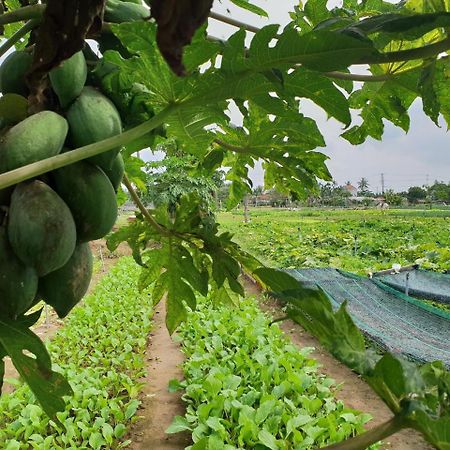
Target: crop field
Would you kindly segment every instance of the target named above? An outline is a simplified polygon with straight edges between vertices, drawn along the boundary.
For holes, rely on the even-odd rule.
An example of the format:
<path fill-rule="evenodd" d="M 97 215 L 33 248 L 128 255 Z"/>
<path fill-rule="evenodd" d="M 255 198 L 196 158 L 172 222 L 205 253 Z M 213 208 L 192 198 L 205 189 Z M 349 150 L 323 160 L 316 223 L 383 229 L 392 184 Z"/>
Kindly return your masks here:
<path fill-rule="evenodd" d="M 313 448 L 339 442 L 364 430 L 364 424 L 370 420 L 371 416 L 349 408 L 334 397 L 336 389 L 334 380 L 319 373 L 317 362 L 308 356 L 312 348 L 299 349 L 290 342 L 276 324 L 270 325 L 270 318 L 260 311 L 254 298 L 246 298 L 236 309 L 224 308 L 212 308 L 210 302 L 202 300 L 198 310 L 190 314 L 189 320 L 181 327 L 182 350 L 186 357 L 183 367 L 184 381 L 179 384 L 176 379 L 171 382 L 171 387 L 184 389 L 183 401 L 187 404 L 185 417 L 176 416 L 167 432 L 172 433 L 189 430 L 196 445 L 191 448 L 223 449 L 227 450 L 255 448 L 284 450 Z M 375 450 L 379 445 L 368 447 Z"/>
<path fill-rule="evenodd" d="M 140 403 L 138 395 L 143 385 L 138 381 L 145 369 L 144 355 L 146 346 L 146 337 L 152 327 L 152 308 L 145 293 L 139 293 L 137 286 L 138 268 L 130 258 L 124 258 L 96 287 L 93 293 L 85 298 L 83 305 L 77 308 L 48 345 L 57 371 L 67 377 L 73 390 L 73 395 L 67 398 L 65 411 L 59 411 L 53 421 L 47 416 L 29 387 L 14 378 L 7 379 L 5 384 L 13 384 L 15 390 L 8 394 L 3 394 L 0 399 L 0 448 L 8 450 L 30 449 L 55 450 L 69 448 L 90 448 L 94 449 L 121 448 L 129 444 L 125 436 L 129 428 L 136 420 L 136 412 Z"/>
<path fill-rule="evenodd" d="M 222 228 L 233 233 L 237 242 L 246 250 L 254 254 L 264 262 L 278 268 L 319 267 L 334 267 L 361 274 L 391 268 L 393 264 L 409 265 L 419 263 L 421 267 L 434 270 L 450 270 L 450 210 L 391 210 L 387 211 L 367 210 L 319 210 L 303 209 L 294 211 L 257 208 L 250 211 L 251 223 L 244 223 L 242 212 L 222 212 L 219 217 Z"/>
<path fill-rule="evenodd" d="M 450 126 L 450 2 L 413 0 L 265 2 L 257 0 L 181 1 L 147 0 L 1 0 L 0 9 L 0 450 L 115 450 L 123 447 L 132 450 L 378 450 L 387 440 L 398 443 L 389 450 L 428 450 L 425 441 L 439 450 L 450 450 L 450 313 L 403 294 L 361 275 L 398 265 L 418 264 L 429 271 L 415 271 L 436 288 L 426 301 L 449 300 L 450 271 L 450 207 L 432 209 L 433 205 L 450 204 L 445 134 Z M 389 205 L 429 205 L 430 210 L 297 210 L 253 209 L 249 223 L 239 211 L 216 214 L 215 204 L 223 204 L 231 211 L 259 191 L 264 204 L 287 205 L 287 192 L 292 199 L 310 198 L 314 205 L 352 204 L 351 192 L 367 205 L 373 202 L 368 175 L 381 173 L 382 191 Z M 352 162 L 338 165 L 347 173 L 337 173 L 327 161 L 334 142 L 341 138 L 349 145 L 371 149 L 379 140 L 389 159 L 379 152 L 366 159 L 370 172 Z M 422 182 L 426 173 L 427 184 L 389 193 L 383 187 Z M 321 284 L 304 278 L 303 273 L 335 274 Z M 390 157 L 400 146 L 392 127 L 405 134 L 404 151 Z M 430 293 L 417 289 L 408 275 L 405 293 Z M 358 187 L 338 185 L 336 180 L 356 178 Z M 264 171 L 264 188 L 254 174 L 257 166 Z M 134 214 L 118 218 L 119 208 Z"/>

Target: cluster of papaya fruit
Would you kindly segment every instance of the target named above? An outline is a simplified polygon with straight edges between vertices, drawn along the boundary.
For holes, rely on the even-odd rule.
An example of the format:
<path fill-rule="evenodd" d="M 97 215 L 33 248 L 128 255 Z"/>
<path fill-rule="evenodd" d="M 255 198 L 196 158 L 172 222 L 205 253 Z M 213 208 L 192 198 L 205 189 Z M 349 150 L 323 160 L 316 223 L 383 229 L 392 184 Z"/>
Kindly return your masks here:
<path fill-rule="evenodd" d="M 123 160 L 118 148 L 96 156 L 49 172 L 40 177 L 0 190 L 0 318 L 14 319 L 41 300 L 52 306 L 60 317 L 64 317 L 85 294 L 92 275 L 92 257 L 89 241 L 101 238 L 111 230 L 117 218 L 116 194 L 124 173 Z M 96 88 L 86 85 L 88 71 L 84 55 L 81 50 L 49 73 L 49 88 L 54 98 L 53 108 L 23 118 L 18 122 L 0 124 L 0 174 L 55 155 L 117 135 L 122 131 L 121 117 L 113 103 Z M 26 50 L 11 53 L 0 67 L 0 89 L 4 99 L 10 96 L 24 101 L 28 94 L 25 76 L 31 65 L 33 54 Z"/>

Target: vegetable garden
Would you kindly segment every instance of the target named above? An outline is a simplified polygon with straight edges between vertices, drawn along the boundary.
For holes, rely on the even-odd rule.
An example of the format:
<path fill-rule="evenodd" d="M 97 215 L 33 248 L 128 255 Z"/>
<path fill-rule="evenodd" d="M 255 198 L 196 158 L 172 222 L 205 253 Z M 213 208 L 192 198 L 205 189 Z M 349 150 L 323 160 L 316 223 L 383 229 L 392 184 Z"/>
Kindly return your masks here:
<path fill-rule="evenodd" d="M 332 267 L 366 275 L 370 272 L 374 272 L 391 268 L 393 264 L 409 265 L 418 264 L 425 269 L 444 271 L 450 269 L 450 213 L 446 211 L 432 210 L 416 211 L 394 210 L 385 211 L 369 210 L 315 210 L 305 209 L 298 211 L 257 209 L 251 210 L 251 223 L 243 224 L 242 215 L 236 212 L 224 213 L 220 214 L 220 221 L 224 229 L 234 234 L 238 243 L 246 250 L 254 254 L 270 265 L 281 268 L 314 267 Z"/>
<path fill-rule="evenodd" d="M 169 156 L 188 154 L 196 160 L 191 176 L 209 178 L 221 167 L 228 168 L 226 177 L 231 183 L 229 207 L 234 207 L 252 190 L 248 169 L 262 159 L 266 185 L 300 198 L 317 189 L 318 179 L 330 180 L 325 156 L 316 149 L 327 145 L 316 122 L 302 113 L 303 99 L 311 100 L 346 128 L 341 137 L 358 146 L 368 138 L 382 139 L 386 119 L 407 132 L 411 103 L 420 97 L 425 114 L 436 124 L 450 122 L 449 95 L 450 4 L 445 0 L 396 2 L 344 0 L 341 6 L 331 9 L 324 0 L 309 0 L 291 12 L 291 23 L 283 29 L 275 23 L 259 29 L 211 13 L 212 1 L 1 0 L 1 12 L 0 129 L 0 380 L 7 355 L 26 384 L 2 399 L 1 438 L 8 440 L 8 448 L 116 448 L 137 408 L 138 378 L 143 368 L 141 356 L 149 329 L 151 308 L 163 300 L 167 305 L 166 325 L 171 334 L 181 325 L 187 355 L 195 351 L 191 337 L 198 319 L 206 329 L 209 325 L 204 297 L 227 306 L 224 318 L 245 294 L 240 274 L 243 270 L 286 302 L 286 313 L 310 332 L 338 359 L 363 377 L 394 413 L 393 418 L 368 432 L 354 436 L 365 420 L 330 398 L 330 383 L 311 371 L 305 355 L 296 355 L 246 301 L 241 310 L 263 326 L 266 341 L 255 337 L 255 353 L 264 361 L 264 348 L 274 343 L 293 357 L 273 361 L 274 384 L 250 378 L 253 391 L 240 391 L 237 377 L 246 378 L 246 372 L 231 373 L 226 382 L 210 379 L 213 391 L 224 387 L 231 400 L 224 402 L 225 419 L 216 411 L 201 423 L 206 407 L 177 422 L 196 431 L 193 449 L 238 446 L 257 448 L 309 448 L 319 445 L 332 449 L 363 449 L 404 428 L 415 428 L 436 448 L 449 449 L 450 410 L 449 401 L 450 375 L 439 361 L 418 366 L 389 353 L 379 355 L 366 348 L 364 338 L 343 307 L 334 312 L 324 291 L 309 288 L 282 271 L 268 267 L 234 242 L 231 233 L 222 231 L 207 206 L 195 192 L 181 197 L 175 205 L 146 209 L 138 192 L 146 187 L 139 150 L 160 148 Z M 66 326 L 47 348 L 31 330 L 41 311 L 31 312 L 42 300 L 64 318 L 84 296 L 92 275 L 92 256 L 88 242 L 106 236 L 111 252 L 126 241 L 141 271 L 138 278 L 127 260 L 97 288 L 95 296 L 70 315 Z M 128 194 L 138 209 L 135 221 L 110 233 L 117 217 L 117 205 Z M 226 42 L 208 35 L 205 22 L 210 14 L 239 28 Z M 209 351 L 223 351 L 235 370 L 240 355 L 215 326 Z M 418 251 L 439 267 L 448 263 L 448 226 L 441 231 L 435 257 L 428 258 L 426 248 Z M 238 6 L 265 17 L 265 10 L 247 1 L 231 0 Z M 186 378 L 195 384 L 205 376 L 186 362 Z M 229 440 L 224 431 L 236 421 L 240 427 L 237 442 Z M 195 392 L 186 385 L 186 400 L 200 408 Z M 216 368 L 208 355 L 209 377 L 227 367 Z M 330 230 L 327 239 L 318 239 L 315 244 L 325 246 L 337 230 Z M 97 344 L 87 337 L 95 335 L 106 338 Z M 353 69 L 365 65 L 366 74 Z M 336 236 L 337 245 L 348 236 Z M 192 314 L 200 304 L 197 320 Z"/>

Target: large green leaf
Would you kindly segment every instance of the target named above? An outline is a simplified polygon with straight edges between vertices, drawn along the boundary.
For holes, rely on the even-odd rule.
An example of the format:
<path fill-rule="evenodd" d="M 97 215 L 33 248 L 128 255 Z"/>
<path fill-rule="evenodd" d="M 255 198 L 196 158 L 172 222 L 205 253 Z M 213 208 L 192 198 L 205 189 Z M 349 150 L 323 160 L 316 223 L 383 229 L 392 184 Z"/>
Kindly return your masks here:
<path fill-rule="evenodd" d="M 385 81 L 368 83 L 364 84 L 362 88 L 351 95 L 349 101 L 352 108 L 361 110 L 360 114 L 363 120 L 363 124 L 354 126 L 341 135 L 352 144 L 361 144 L 369 136 L 380 141 L 384 131 L 384 119 L 388 120 L 405 131 L 409 131 L 410 119 L 408 113 L 408 109 L 417 96 L 417 87 L 418 71 L 411 71 L 397 76 L 394 79 Z"/>
<path fill-rule="evenodd" d="M 399 413 L 401 408 L 400 404 L 402 400 L 408 398 L 412 395 L 422 392 L 424 385 L 423 381 L 415 364 L 406 361 L 402 359 L 396 358 L 391 353 L 386 353 L 377 363 L 372 374 L 370 374 L 369 381 L 370 384 L 378 394 L 388 405 L 393 412 Z"/>
<path fill-rule="evenodd" d="M 263 17 L 268 17 L 268 15 L 266 11 L 260 7 L 252 3 L 248 0 L 231 0 L 231 2 L 243 9 L 247 10 L 253 13 Z"/>
<path fill-rule="evenodd" d="M 431 61 L 422 69 L 421 74 L 419 81 L 418 86 L 419 91 L 422 98 L 423 109 L 426 114 L 432 119 L 434 123 L 438 125 L 439 114 L 441 106 L 436 94 L 434 81 L 435 81 L 436 61 Z"/>
<path fill-rule="evenodd" d="M 296 96 L 308 98 L 321 107 L 326 111 L 328 115 L 335 118 L 346 125 L 350 125 L 351 119 L 348 101 L 339 89 L 336 88 L 330 79 L 316 72 L 309 71 L 303 68 L 298 68 L 286 77 L 284 81 L 284 86 L 288 92 Z"/>
<path fill-rule="evenodd" d="M 292 289 L 280 295 L 287 303 L 289 316 L 318 338 L 321 343 L 338 359 L 357 372 L 361 374 L 371 373 L 378 358 L 370 352 L 366 352 L 365 341 L 363 336 L 346 311 L 344 303 L 337 312 L 333 312 L 331 304 L 326 294 L 321 289 L 304 289 L 299 283 L 299 287 L 296 291 Z"/>
<path fill-rule="evenodd" d="M 407 15 L 401 14 L 384 14 L 365 19 L 355 24 L 351 25 L 350 29 L 357 29 L 366 34 L 381 33 L 379 32 L 394 34 L 396 39 L 409 40 L 414 40 L 437 28 L 447 28 L 450 24 L 450 13 L 444 12 L 435 12 L 437 13 Z"/>
<path fill-rule="evenodd" d="M 450 87 L 449 83 L 450 73 L 450 57 L 446 56 L 436 62 L 436 66 L 434 76 L 433 83 L 437 101 L 439 102 L 440 107 L 440 111 L 445 119 L 449 128 L 450 128 Z"/>
<path fill-rule="evenodd" d="M 257 268 L 253 273 L 263 284 L 267 289 L 269 289 L 275 293 L 282 293 L 286 291 L 299 289 L 299 282 L 289 274 L 283 271 L 271 268 L 265 267 Z"/>
<path fill-rule="evenodd" d="M 266 47 L 258 52 L 257 58 L 249 58 L 248 67 L 254 70 L 270 69 L 274 67 L 291 67 L 295 64 L 301 64 L 308 68 L 325 72 L 345 68 L 360 61 L 366 57 L 376 53 L 371 42 L 358 39 L 341 34 L 328 31 L 314 31 L 301 35 L 294 29 L 287 27 L 279 37 L 277 44 L 273 47 Z"/>
<path fill-rule="evenodd" d="M 64 396 L 72 394 L 71 387 L 62 375 L 52 370 L 50 357 L 42 341 L 22 322 L 8 322 L 0 321 L 0 349 L 5 349 L 0 353 L 3 357 L 5 353 L 10 356 L 14 365 L 21 376 L 28 384 L 45 411 L 50 417 L 54 417 L 58 411 L 64 410 L 65 406 Z"/>
<path fill-rule="evenodd" d="M 444 11 L 450 12 L 450 4 L 449 0 L 406 0 L 405 4 L 405 8 L 415 13 L 430 13 Z"/>

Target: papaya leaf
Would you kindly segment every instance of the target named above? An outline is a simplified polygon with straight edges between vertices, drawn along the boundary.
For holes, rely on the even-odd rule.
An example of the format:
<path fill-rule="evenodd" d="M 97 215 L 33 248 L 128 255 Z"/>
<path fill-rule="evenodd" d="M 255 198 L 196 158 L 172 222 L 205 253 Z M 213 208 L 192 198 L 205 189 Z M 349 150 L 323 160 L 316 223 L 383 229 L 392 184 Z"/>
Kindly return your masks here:
<path fill-rule="evenodd" d="M 184 48 L 183 62 L 188 72 L 191 72 L 196 70 L 203 64 L 213 59 L 221 51 L 221 44 L 207 39 L 207 26 L 205 25 L 199 28 L 195 34 L 191 44 Z"/>
<path fill-rule="evenodd" d="M 268 15 L 266 11 L 260 7 L 252 3 L 248 0 L 231 0 L 232 3 L 241 8 L 263 17 L 268 17 Z"/>
<path fill-rule="evenodd" d="M 163 253 L 160 248 L 155 248 L 150 250 L 146 250 L 142 257 L 144 265 L 139 278 L 138 286 L 140 290 L 142 290 L 150 286 L 160 276 L 164 261 L 163 257 Z"/>
<path fill-rule="evenodd" d="M 388 405 L 393 412 L 400 413 L 400 404 L 403 399 L 407 398 L 413 394 L 416 395 L 423 390 L 424 384 L 415 364 L 394 356 L 387 352 L 377 363 L 372 374 L 367 378 L 371 386 Z"/>
<path fill-rule="evenodd" d="M 50 357 L 42 341 L 22 323 L 8 322 L 0 321 L 0 342 L 1 346 L 11 358 L 14 365 L 21 376 L 27 383 L 39 401 L 42 407 L 49 417 L 55 417 L 56 413 L 64 409 L 66 405 L 63 396 L 72 395 L 72 389 L 64 377 L 59 373 L 52 371 Z M 26 352 L 30 352 L 33 356 L 29 356 Z"/>
<path fill-rule="evenodd" d="M 302 68 L 298 68 L 286 77 L 284 84 L 287 91 L 297 96 L 308 98 L 318 105 L 323 108 L 328 115 L 335 118 L 346 125 L 350 125 L 351 119 L 348 102 L 344 95 L 334 85 L 328 78 L 317 73 L 306 70 Z"/>
<path fill-rule="evenodd" d="M 391 80 L 379 82 L 367 83 L 360 89 L 351 94 L 349 101 L 351 108 L 357 109 L 361 109 L 362 124 L 354 126 L 341 135 L 351 143 L 355 145 L 363 143 L 369 136 L 380 141 L 384 131 L 383 119 L 387 119 L 395 125 L 403 129 L 405 132 L 409 130 L 410 120 L 408 113 L 408 109 L 417 96 L 418 71 L 411 71 L 406 73 L 396 76 L 395 80 Z"/>
<path fill-rule="evenodd" d="M 322 22 L 328 18 L 330 14 L 330 12 L 327 7 L 328 0 L 316 0 L 314 1 L 307 1 L 304 8 L 304 13 L 308 18 L 310 23 L 315 26 Z"/>
<path fill-rule="evenodd" d="M 308 331 L 318 338 L 321 343 L 338 359 L 352 369 L 361 374 L 371 373 L 379 357 L 368 351 L 366 352 L 364 336 L 356 326 L 347 312 L 345 302 L 337 312 L 333 312 L 330 301 L 325 292 L 318 288 L 304 288 L 299 282 L 299 287 L 277 294 L 287 303 L 287 312 L 289 317 L 300 324 Z"/>
<path fill-rule="evenodd" d="M 450 13 L 444 12 L 434 12 L 436 13 L 416 14 L 409 15 L 401 14 L 383 14 L 367 18 L 357 23 L 351 25 L 349 28 L 355 28 L 367 35 L 374 33 L 388 33 L 393 35 L 390 39 L 414 40 L 437 28 L 447 28 L 450 24 Z"/>
<path fill-rule="evenodd" d="M 131 249 L 133 258 L 139 265 L 143 266 L 145 264 L 142 260 L 142 252 L 145 248 L 148 241 L 155 236 L 155 231 L 149 227 L 149 225 L 145 222 L 140 214 L 136 214 L 136 218 L 129 225 L 121 227 L 119 230 L 108 235 L 106 241 L 108 249 L 112 252 L 116 250 L 120 243 L 127 242 Z"/>
<path fill-rule="evenodd" d="M 444 11 L 450 12 L 450 5 L 448 0 L 408 0 L 405 5 L 405 9 L 414 13 L 430 13 Z"/>
<path fill-rule="evenodd" d="M 420 78 L 418 84 L 418 88 L 422 98 L 423 109 L 424 111 L 436 125 L 438 125 L 439 115 L 440 110 L 441 106 L 437 97 L 434 87 L 434 81 L 436 65 L 436 61 L 432 61 L 432 62 L 425 65 L 421 72 Z"/>
<path fill-rule="evenodd" d="M 208 275 L 207 271 L 200 271 L 194 263 L 194 260 L 191 254 L 186 248 L 180 246 L 177 248 L 178 254 L 177 261 L 181 276 L 198 292 L 202 295 L 206 296 L 208 292 Z"/>
<path fill-rule="evenodd" d="M 287 273 L 283 271 L 271 268 L 266 267 L 262 267 L 253 271 L 253 274 L 262 282 L 265 287 L 275 293 L 281 293 L 287 290 L 294 290 L 299 288 L 300 284 L 298 280 L 297 280 Z"/>
<path fill-rule="evenodd" d="M 248 62 L 249 68 L 261 70 L 266 68 L 279 67 L 291 67 L 296 63 L 300 63 L 307 68 L 324 72 L 342 69 L 356 63 L 365 57 L 372 55 L 376 52 L 371 41 L 365 41 L 341 34 L 328 31 L 314 31 L 301 35 L 294 29 L 287 27 L 279 37 L 277 44 L 273 47 L 268 47 L 260 52 L 256 60 L 250 58 Z"/>
<path fill-rule="evenodd" d="M 139 191 L 145 191 L 147 187 L 146 184 L 146 173 L 142 170 L 145 164 L 140 158 L 132 156 L 125 156 L 124 159 L 125 172 L 130 182 L 134 184 Z"/>
<path fill-rule="evenodd" d="M 166 293 L 167 299 L 166 325 L 171 335 L 174 332 L 178 325 L 186 319 L 187 315 L 186 305 L 195 310 L 196 304 L 196 298 L 192 288 L 183 278 L 192 279 L 193 267 L 188 274 L 183 272 L 180 266 L 180 250 L 177 243 L 169 238 L 164 243 L 160 253 L 163 262 L 162 265 L 165 270 L 159 277 L 157 284 L 158 286 L 154 292 L 154 302 L 157 302 Z"/>
<path fill-rule="evenodd" d="M 227 280 L 232 290 L 243 297 L 244 291 L 242 285 L 237 280 L 240 273 L 240 267 L 237 261 L 222 249 L 218 247 L 215 252 L 210 256 L 213 256 L 212 269 L 212 275 L 219 288 L 224 285 L 225 280 Z"/>
<path fill-rule="evenodd" d="M 436 62 L 436 66 L 433 83 L 437 99 L 440 105 L 440 111 L 447 123 L 447 127 L 450 128 L 450 88 L 449 84 L 450 70 L 450 57 L 446 56 L 446 57 L 440 59 Z"/>
<path fill-rule="evenodd" d="M 30 328 L 32 325 L 36 324 L 42 314 L 43 308 L 42 308 L 30 314 L 25 314 L 18 317 L 15 321 L 16 323 L 24 326 L 25 327 Z"/>

